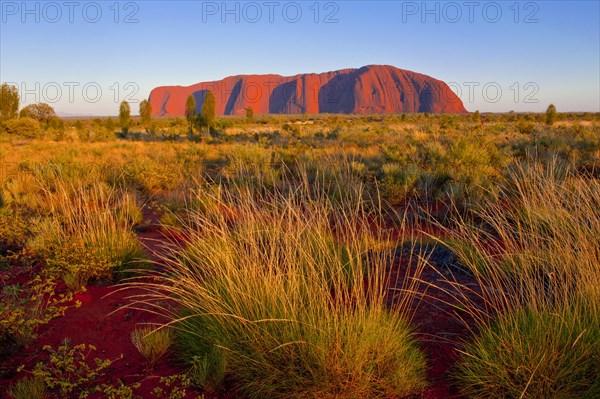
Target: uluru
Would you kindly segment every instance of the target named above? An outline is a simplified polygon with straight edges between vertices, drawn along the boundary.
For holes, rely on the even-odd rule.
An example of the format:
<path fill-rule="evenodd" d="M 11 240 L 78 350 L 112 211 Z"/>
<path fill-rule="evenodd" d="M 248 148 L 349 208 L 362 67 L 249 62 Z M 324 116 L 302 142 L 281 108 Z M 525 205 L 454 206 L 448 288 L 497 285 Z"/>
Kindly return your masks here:
<path fill-rule="evenodd" d="M 250 106 L 256 114 L 304 114 L 331 113 L 354 114 L 386 114 L 423 112 L 456 114 L 467 113 L 462 101 L 444 82 L 423 74 L 384 65 L 371 65 L 356 69 L 346 69 L 322 73 L 311 73 L 288 76 L 270 74 L 264 75 L 239 75 L 228 77 L 223 80 L 199 83 L 189 86 L 164 86 L 153 89 L 149 98 L 155 116 L 184 116 L 187 97 L 191 94 L 195 97 L 197 112 L 201 110 L 205 95 L 210 89 L 216 96 L 216 114 L 221 115 L 243 115 Z"/>

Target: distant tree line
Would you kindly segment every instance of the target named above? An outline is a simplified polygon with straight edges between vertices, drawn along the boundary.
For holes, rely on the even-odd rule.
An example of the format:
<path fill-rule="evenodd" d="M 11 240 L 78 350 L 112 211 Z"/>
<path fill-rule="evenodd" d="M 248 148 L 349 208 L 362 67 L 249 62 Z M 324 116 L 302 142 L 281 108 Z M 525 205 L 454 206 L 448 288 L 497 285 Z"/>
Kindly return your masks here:
<path fill-rule="evenodd" d="M 4 82 L 0 87 L 0 132 L 33 138 L 46 137 L 62 140 L 66 137 L 65 125 L 73 129 L 81 140 L 104 140 L 113 138 L 119 129 L 124 137 L 132 131 L 132 126 L 140 127 L 150 135 L 176 136 L 187 131 L 188 135 L 195 138 L 207 133 L 213 136 L 226 127 L 240 122 L 226 119 L 217 121 L 216 112 L 216 99 L 213 91 L 205 91 L 202 106 L 198 111 L 195 95 L 189 95 L 186 100 L 185 109 L 185 119 L 159 120 L 154 122 L 152 104 L 146 99 L 139 103 L 139 122 L 132 119 L 130 103 L 124 101 L 120 103 L 117 122 L 110 117 L 105 121 L 97 122 L 100 118 L 95 118 L 92 124 L 78 120 L 70 121 L 59 118 L 52 106 L 44 103 L 30 104 L 19 110 L 20 100 L 18 88 Z M 488 123 L 503 121 L 516 123 L 517 130 L 522 133 L 528 133 L 536 130 L 535 123 L 544 123 L 549 127 L 566 118 L 568 114 L 558 113 L 555 104 L 550 104 L 544 113 L 517 113 L 513 111 L 503 114 L 474 112 L 469 117 L 473 124 L 483 126 Z M 442 127 L 451 128 L 461 119 L 453 115 L 402 114 L 391 118 L 397 118 L 401 123 L 414 121 L 414 119 L 435 117 Z M 251 106 L 245 109 L 246 122 L 254 121 L 254 111 Z M 380 120 L 382 115 L 369 115 L 368 120 Z M 261 123 L 268 123 L 264 116 L 257 121 Z M 342 118 L 336 115 L 331 118 Z"/>

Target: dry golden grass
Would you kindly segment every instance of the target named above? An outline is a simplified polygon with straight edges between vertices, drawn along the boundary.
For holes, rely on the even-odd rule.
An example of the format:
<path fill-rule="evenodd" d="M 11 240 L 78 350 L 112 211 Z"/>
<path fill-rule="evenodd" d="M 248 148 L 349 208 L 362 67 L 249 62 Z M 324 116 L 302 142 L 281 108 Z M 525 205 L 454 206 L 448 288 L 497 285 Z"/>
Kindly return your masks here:
<path fill-rule="evenodd" d="M 368 209 L 357 194 L 333 203 L 318 187 L 304 185 L 290 186 L 283 192 L 270 193 L 255 186 L 226 186 L 211 200 L 218 204 L 193 211 L 186 231 L 188 246 L 165 259 L 167 269 L 155 276 L 157 283 L 142 282 L 133 286 L 145 288 L 152 299 L 147 304 L 168 299 L 176 304 L 177 312 L 164 308 L 155 309 L 170 318 L 177 335 L 177 347 L 181 357 L 194 367 L 201 384 L 223 378 L 207 374 L 207 370 L 227 375 L 241 393 L 249 397 L 300 398 L 310 397 L 329 398 L 383 398 L 420 392 L 424 385 L 424 358 L 415 343 L 409 322 L 415 289 L 413 280 L 403 282 L 399 301 L 389 309 L 387 303 L 390 278 L 388 269 L 399 243 L 386 233 L 381 215 Z M 234 217 L 227 217 L 221 209 L 232 209 Z M 415 265 L 417 276 L 424 262 Z"/>
<path fill-rule="evenodd" d="M 190 141 L 181 136 L 187 129 L 184 120 L 158 119 L 157 126 L 169 139 L 139 134 L 140 142 L 93 134 L 93 138 L 113 141 L 89 142 L 68 125 L 64 141 L 28 140 L 0 134 L 0 161 L 5 166 L 0 175 L 0 234 L 18 223 L 19 228 L 0 236 L 0 245 L 17 243 L 28 253 L 41 254 L 50 269 L 57 270 L 70 287 L 80 289 L 92 278 L 109 277 L 142 256 L 132 227 L 142 218 L 141 203 L 160 214 L 190 241 L 186 250 L 174 249 L 164 261 L 167 266 L 158 285 L 144 285 L 156 299 L 169 299 L 179 305 L 176 312 L 156 308 L 172 318 L 179 350 L 192 369 L 197 383 L 215 391 L 226 376 L 253 397 L 380 397 L 418 393 L 423 384 L 424 361 L 412 338 L 410 305 L 416 298 L 415 280 L 400 281 L 400 302 L 388 308 L 389 264 L 401 239 L 388 233 L 388 221 L 400 218 L 380 211 L 387 203 L 436 205 L 435 200 L 460 203 L 452 215 L 458 220 L 449 244 L 473 271 L 484 292 L 471 292 L 457 281 L 452 306 L 468 310 L 477 324 L 474 338 L 465 344 L 458 376 L 465 394 L 476 397 L 497 391 L 498 396 L 553 397 L 554 391 L 581 396 L 597 392 L 597 357 L 598 294 L 599 203 L 598 181 L 575 173 L 600 163 L 597 116 L 584 120 L 577 116 L 548 128 L 537 115 L 483 115 L 484 125 L 473 123 L 470 116 L 424 115 L 384 116 L 296 116 L 258 117 L 254 123 L 225 118 L 222 131 Z M 559 158 L 568 160 L 566 168 L 532 166 L 532 152 L 537 160 Z M 90 132 L 99 123 L 85 120 L 82 130 Z M 419 259 L 415 271 L 417 278 L 425 260 Z M 401 224 L 397 231 L 412 239 Z M 469 217 L 474 209 L 479 219 Z"/>

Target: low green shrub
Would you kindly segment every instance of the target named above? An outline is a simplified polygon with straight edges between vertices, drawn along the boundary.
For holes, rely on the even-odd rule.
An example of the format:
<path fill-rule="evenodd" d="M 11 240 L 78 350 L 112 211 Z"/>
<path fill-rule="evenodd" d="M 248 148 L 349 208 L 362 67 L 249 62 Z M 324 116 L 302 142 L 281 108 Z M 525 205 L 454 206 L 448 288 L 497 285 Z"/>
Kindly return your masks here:
<path fill-rule="evenodd" d="M 402 165 L 397 163 L 389 163 L 382 166 L 383 176 L 380 184 L 383 197 L 388 200 L 391 204 L 395 205 L 399 204 L 406 199 L 413 197 L 416 193 L 416 186 L 421 176 L 422 172 L 415 164 Z"/>
<path fill-rule="evenodd" d="M 8 134 L 19 136 L 27 138 L 42 138 L 44 134 L 43 130 L 40 126 L 39 122 L 32 118 L 26 117 L 21 118 L 8 120 L 4 122 L 4 128 Z"/>
<path fill-rule="evenodd" d="M 16 344 L 22 346 L 27 344 L 37 337 L 38 328 L 56 317 L 63 316 L 73 298 L 72 294 L 61 294 L 56 292 L 56 283 L 52 278 L 37 276 L 25 285 L 5 285 L 1 287 L 0 296 L 0 352 L 4 351 L 7 345 Z M 74 306 L 80 306 L 77 302 Z"/>
<path fill-rule="evenodd" d="M 27 218 L 22 214 L 7 207 L 6 208 L 0 207 L 0 257 L 4 256 L 7 250 L 15 250 L 24 246 L 30 233 L 30 230 Z"/>

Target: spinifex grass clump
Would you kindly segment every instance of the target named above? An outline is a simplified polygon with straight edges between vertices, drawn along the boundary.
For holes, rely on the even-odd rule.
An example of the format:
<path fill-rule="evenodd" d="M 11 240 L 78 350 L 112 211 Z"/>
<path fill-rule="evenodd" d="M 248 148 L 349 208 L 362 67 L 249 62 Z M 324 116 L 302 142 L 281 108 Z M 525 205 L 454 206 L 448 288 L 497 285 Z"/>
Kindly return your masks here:
<path fill-rule="evenodd" d="M 596 398 L 600 395 L 600 361 L 598 357 L 600 350 L 600 327 L 597 312 L 576 303 L 572 308 L 558 309 L 554 308 L 513 310 L 502 314 L 493 322 L 483 327 L 477 338 L 463 349 L 464 357 L 457 370 L 457 377 L 467 397 L 482 398 Z"/>
<path fill-rule="evenodd" d="M 73 289 L 81 289 L 90 279 L 105 278 L 112 278 L 114 274 L 128 267 L 131 263 L 144 257 L 144 253 L 132 229 L 132 225 L 137 217 L 128 213 L 131 209 L 138 210 L 131 205 L 131 198 L 126 192 L 99 184 L 94 184 L 90 187 L 69 185 L 58 183 L 54 187 L 44 189 L 40 203 L 44 205 L 46 213 L 33 228 L 35 236 L 28 245 L 42 256 L 50 270 L 61 275 L 67 285 Z"/>
<path fill-rule="evenodd" d="M 8 397 L 12 399 L 44 399 L 48 397 L 46 386 L 44 379 L 40 377 L 26 377 L 12 384 L 7 391 Z"/>
<path fill-rule="evenodd" d="M 567 174 L 555 175 L 556 164 L 550 168 L 534 165 L 515 170 L 493 201 L 478 213 L 487 226 L 486 230 L 476 228 L 465 222 L 459 223 L 459 230 L 452 246 L 473 271 L 482 288 L 483 308 L 470 301 L 468 288 L 454 298 L 476 318 L 479 330 L 474 339 L 466 344 L 456 375 L 465 395 L 476 398 L 596 398 L 600 396 L 600 182 Z"/>
<path fill-rule="evenodd" d="M 176 340 L 181 358 L 198 370 L 191 370 L 199 384 L 212 389 L 224 379 L 249 398 L 385 398 L 417 393 L 423 388 L 425 360 L 415 343 L 409 322 L 412 294 L 408 293 L 390 309 L 387 305 L 390 266 L 397 244 L 384 232 L 379 211 L 369 212 L 361 202 L 331 202 L 325 195 L 315 196 L 316 189 L 301 185 L 284 193 L 233 187 L 220 190 L 219 207 L 208 207 L 192 213 L 187 231 L 188 246 L 176 252 L 176 261 L 169 257 L 165 271 L 158 275 L 158 284 L 144 284 L 150 293 L 160 298 L 169 297 L 179 306 L 177 312 L 159 309 L 170 317 L 176 329 Z M 414 286 L 406 283 L 407 292 L 414 292 Z"/>

